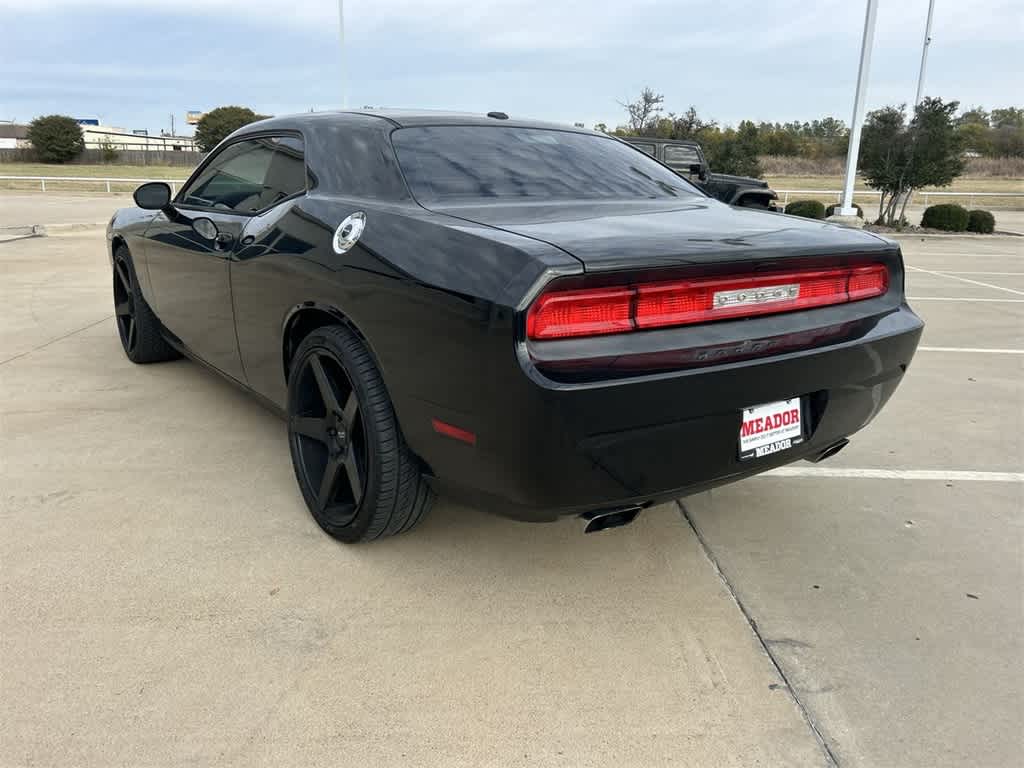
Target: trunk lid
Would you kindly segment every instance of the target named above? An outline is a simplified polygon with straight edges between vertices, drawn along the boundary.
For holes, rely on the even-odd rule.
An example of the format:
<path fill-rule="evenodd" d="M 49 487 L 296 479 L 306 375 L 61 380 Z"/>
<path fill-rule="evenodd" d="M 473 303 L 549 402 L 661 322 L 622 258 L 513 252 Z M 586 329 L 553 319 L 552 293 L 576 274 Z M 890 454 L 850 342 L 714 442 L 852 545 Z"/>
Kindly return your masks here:
<path fill-rule="evenodd" d="M 697 195 L 687 198 L 664 201 L 599 201 L 527 203 L 501 203 L 433 208 L 437 212 L 549 243 L 580 260 L 588 272 L 641 268 L 669 267 L 779 258 L 894 252 L 897 245 L 872 234 L 819 221 L 755 210 L 731 207 L 712 199 Z"/>

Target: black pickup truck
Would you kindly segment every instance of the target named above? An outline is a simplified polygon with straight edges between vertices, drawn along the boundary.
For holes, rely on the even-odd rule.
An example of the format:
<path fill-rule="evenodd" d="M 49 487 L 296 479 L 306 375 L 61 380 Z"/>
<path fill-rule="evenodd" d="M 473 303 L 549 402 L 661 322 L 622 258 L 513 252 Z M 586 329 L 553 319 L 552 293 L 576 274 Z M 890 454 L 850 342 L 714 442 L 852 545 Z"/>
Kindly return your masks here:
<path fill-rule="evenodd" d="M 710 172 L 705 156 L 699 144 L 693 141 L 638 137 L 627 137 L 623 140 L 663 163 L 701 188 L 709 195 L 730 205 L 771 210 L 776 210 L 775 202 L 777 195 L 765 181 L 753 178 Z"/>

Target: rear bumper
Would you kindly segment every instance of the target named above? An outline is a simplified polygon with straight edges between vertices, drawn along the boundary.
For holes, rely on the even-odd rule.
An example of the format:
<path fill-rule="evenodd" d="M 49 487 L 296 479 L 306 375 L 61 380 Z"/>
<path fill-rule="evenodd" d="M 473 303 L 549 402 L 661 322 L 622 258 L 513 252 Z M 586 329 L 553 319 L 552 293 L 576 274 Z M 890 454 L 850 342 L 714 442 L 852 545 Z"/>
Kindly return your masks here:
<path fill-rule="evenodd" d="M 479 438 L 475 447 L 449 441 L 433 441 L 428 459 L 443 491 L 485 509 L 518 519 L 542 521 L 595 509 L 668 500 L 733 481 L 819 453 L 868 424 L 895 391 L 916 350 L 924 323 L 903 303 L 856 338 L 828 345 L 749 360 L 596 383 L 557 383 L 525 365 L 528 381 L 508 388 L 506 401 L 494 403 L 492 415 L 476 414 L 473 423 Z M 737 441 L 743 407 L 790 398 L 797 395 L 808 398 L 808 437 L 801 446 L 761 459 L 739 461 Z"/>

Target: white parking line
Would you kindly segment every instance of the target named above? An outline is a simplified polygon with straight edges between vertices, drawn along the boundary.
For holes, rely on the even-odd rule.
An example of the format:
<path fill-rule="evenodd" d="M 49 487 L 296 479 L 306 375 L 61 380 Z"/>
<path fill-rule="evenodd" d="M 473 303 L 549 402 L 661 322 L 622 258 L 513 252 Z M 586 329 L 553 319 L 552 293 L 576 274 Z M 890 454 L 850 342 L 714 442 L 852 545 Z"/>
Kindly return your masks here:
<path fill-rule="evenodd" d="M 1024 483 L 1024 472 L 999 472 L 940 470 L 898 470 L 854 468 L 786 466 L 765 472 L 763 476 L 798 478 L 823 478 L 909 480 L 966 481 L 979 482 Z"/>
<path fill-rule="evenodd" d="M 938 259 L 948 257 L 956 259 L 972 259 L 976 257 L 1002 259 L 1018 259 L 1024 251 L 1024 248 L 1020 253 L 1005 253 L 1001 251 L 978 251 L 974 253 L 930 253 L 926 251 L 914 251 L 912 258 Z"/>
<path fill-rule="evenodd" d="M 950 279 L 1006 292 L 1022 296 L 1024 296 L 1024 291 L 1013 289 L 973 280 L 943 272 L 935 271 L 907 265 L 907 269 L 938 276 L 946 277 Z"/>
<path fill-rule="evenodd" d="M 1000 272 L 978 271 L 944 271 L 944 274 L 951 275 L 971 275 L 994 276 L 1024 276 L 1024 272 Z"/>
<path fill-rule="evenodd" d="M 917 351 L 932 352 L 971 353 L 1006 354 L 1017 355 L 1024 354 L 1024 349 L 990 348 L 943 347 L 923 346 L 919 346 Z"/>
<path fill-rule="evenodd" d="M 1024 299 L 994 298 L 955 297 L 935 297 L 907 296 L 908 301 L 936 301 L 959 302 L 965 302 L 970 303 L 977 302 L 988 303 L 986 302 L 1003 303 L 1024 303 Z"/>

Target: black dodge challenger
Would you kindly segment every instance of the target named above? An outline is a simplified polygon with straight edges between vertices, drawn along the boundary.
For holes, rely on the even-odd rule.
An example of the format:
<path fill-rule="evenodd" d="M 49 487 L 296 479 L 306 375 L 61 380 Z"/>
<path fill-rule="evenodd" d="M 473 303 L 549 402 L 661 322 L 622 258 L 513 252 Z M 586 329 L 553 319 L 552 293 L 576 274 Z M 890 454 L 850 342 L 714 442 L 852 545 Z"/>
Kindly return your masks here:
<path fill-rule="evenodd" d="M 219 145 L 173 198 L 166 183 L 146 183 L 135 192 L 137 207 L 117 211 L 108 230 L 117 326 L 126 355 L 139 364 L 188 355 L 226 376 L 286 416 L 292 461 L 301 492 L 315 519 L 329 534 L 349 542 L 405 532 L 424 517 L 437 491 L 524 521 L 578 514 L 592 530 L 629 523 L 644 506 L 736 480 L 799 459 L 819 460 L 834 453 L 875 416 L 897 387 L 915 352 L 924 325 L 905 302 L 899 246 L 867 232 L 719 203 L 640 150 L 604 134 L 506 117 L 402 111 L 352 111 L 274 118 L 245 126 Z"/>

